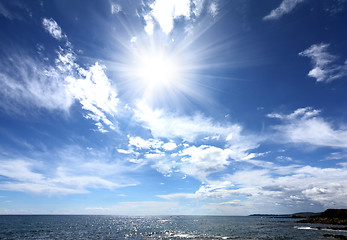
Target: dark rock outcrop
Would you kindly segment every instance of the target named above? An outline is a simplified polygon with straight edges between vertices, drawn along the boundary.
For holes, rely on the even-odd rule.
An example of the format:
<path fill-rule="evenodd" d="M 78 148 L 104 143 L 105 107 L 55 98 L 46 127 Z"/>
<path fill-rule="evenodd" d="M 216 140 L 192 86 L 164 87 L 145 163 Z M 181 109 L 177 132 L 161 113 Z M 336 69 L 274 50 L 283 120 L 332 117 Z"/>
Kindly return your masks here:
<path fill-rule="evenodd" d="M 347 225 L 347 209 L 327 209 L 327 210 L 320 214 L 321 215 L 314 216 L 310 216 L 308 219 L 299 221 L 299 222 L 304 223 L 316 223 L 323 224 L 342 225 Z"/>

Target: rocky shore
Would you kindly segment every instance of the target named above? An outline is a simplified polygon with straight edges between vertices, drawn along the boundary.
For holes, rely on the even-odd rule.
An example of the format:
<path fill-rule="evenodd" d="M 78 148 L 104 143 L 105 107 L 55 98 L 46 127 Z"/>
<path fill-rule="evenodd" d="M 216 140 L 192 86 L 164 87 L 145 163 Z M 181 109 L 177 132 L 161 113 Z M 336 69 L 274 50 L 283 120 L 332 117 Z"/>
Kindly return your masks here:
<path fill-rule="evenodd" d="M 322 224 L 341 225 L 347 225 L 347 209 L 327 209 L 327 210 L 320 214 L 315 216 L 311 216 L 304 220 L 298 221 L 301 223 L 317 223 Z"/>

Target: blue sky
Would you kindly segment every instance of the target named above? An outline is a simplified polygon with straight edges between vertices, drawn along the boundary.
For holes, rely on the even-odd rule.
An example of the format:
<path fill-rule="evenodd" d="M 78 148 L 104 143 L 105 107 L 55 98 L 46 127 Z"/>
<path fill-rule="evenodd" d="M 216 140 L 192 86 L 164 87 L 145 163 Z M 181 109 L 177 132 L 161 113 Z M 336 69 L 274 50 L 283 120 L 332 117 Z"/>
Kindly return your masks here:
<path fill-rule="evenodd" d="M 0 6 L 0 214 L 117 214 L 121 215 L 194 214 L 241 215 L 256 213 L 286 213 L 346 207 L 347 197 L 347 50 L 347 0 L 272 0 L 260 1 L 230 0 L 176 0 L 128 1 L 122 0 L 88 1 L 35 1 L 3 0 Z"/>

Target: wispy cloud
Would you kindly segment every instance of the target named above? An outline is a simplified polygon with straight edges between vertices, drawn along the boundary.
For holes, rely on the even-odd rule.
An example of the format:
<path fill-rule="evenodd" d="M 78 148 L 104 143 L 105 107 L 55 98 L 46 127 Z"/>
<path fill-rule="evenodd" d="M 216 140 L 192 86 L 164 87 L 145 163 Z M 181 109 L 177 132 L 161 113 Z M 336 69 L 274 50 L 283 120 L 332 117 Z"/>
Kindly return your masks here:
<path fill-rule="evenodd" d="M 268 15 L 263 18 L 263 20 L 276 20 L 283 16 L 283 15 L 287 14 L 293 10 L 297 5 L 306 0 L 283 0 L 279 7 L 271 11 Z"/>
<path fill-rule="evenodd" d="M 61 110 L 68 112 L 72 104 L 77 100 L 86 111 L 85 117 L 94 121 L 100 132 L 107 132 L 109 128 L 115 130 L 117 127 L 114 118 L 117 111 L 119 100 L 116 92 L 105 72 L 105 66 L 96 63 L 87 69 L 76 63 L 77 56 L 73 49 L 72 45 L 57 23 L 52 19 L 44 18 L 42 23 L 45 30 L 54 38 L 60 40 L 65 39 L 65 46 L 58 48 L 56 57 L 54 64 L 50 64 L 46 61 L 19 51 L 15 52 L 10 52 L 7 57 L 0 62 L 3 71 L 0 75 L 0 95 L 4 99 L 1 103 L 2 108 L 10 112 L 14 112 L 19 113 L 27 107 L 31 107 L 44 108 L 50 110 Z M 45 49 L 41 47 L 41 52 Z"/>
<path fill-rule="evenodd" d="M 62 32 L 62 30 L 55 20 L 51 18 L 52 19 L 43 18 L 42 22 L 44 29 L 50 33 L 52 37 L 53 37 L 58 40 L 62 39 L 66 37 Z"/>
<path fill-rule="evenodd" d="M 293 143 L 304 143 L 309 144 L 315 146 L 319 146 L 339 148 L 347 148 L 347 132 L 345 127 L 335 128 L 333 124 L 327 121 L 323 118 L 319 116 L 320 111 L 313 109 L 309 107 L 298 109 L 292 113 L 287 115 L 279 113 L 274 113 L 266 115 L 271 118 L 276 118 L 282 120 L 284 124 L 277 125 L 273 128 L 278 131 L 283 141 Z"/>
<path fill-rule="evenodd" d="M 2 96 L 1 107 L 9 112 L 21 113 L 28 105 L 46 109 L 53 110 L 62 110 L 67 112 L 73 101 L 73 100 L 66 88 L 66 84 L 63 79 L 65 74 L 54 67 L 46 64 L 24 53 L 18 52 L 2 60 L 0 63 L 2 69 L 2 73 L 0 73 L 0 96 Z"/>
<path fill-rule="evenodd" d="M 206 117 L 201 114 L 196 114 L 193 116 L 181 116 L 170 113 L 160 109 L 153 109 L 143 102 L 140 102 L 135 110 L 135 114 L 134 116 L 136 120 L 143 124 L 144 127 L 149 129 L 155 138 L 165 138 L 169 139 L 180 138 L 189 142 L 192 142 L 199 139 L 203 139 L 205 137 L 212 137 L 216 135 L 221 135 L 225 139 L 229 136 L 229 140 L 234 141 L 232 140 L 240 139 L 242 127 L 236 124 L 228 124 L 224 126 L 210 118 Z"/>
<path fill-rule="evenodd" d="M 0 3 L 0 15 L 4 16 L 5 17 L 10 20 L 22 20 L 22 17 L 19 15 L 11 11 L 6 7 L 5 7 L 3 3 Z"/>
<path fill-rule="evenodd" d="M 314 67 L 307 75 L 311 77 L 316 78 L 317 82 L 329 82 L 336 79 L 341 78 L 347 75 L 347 59 L 344 64 L 336 64 L 338 57 L 329 53 L 328 50 L 329 44 L 320 43 L 322 44 L 314 44 L 304 51 L 299 53 L 299 55 L 311 58 Z"/>
<path fill-rule="evenodd" d="M 135 181 L 122 178 L 122 173 L 135 170 L 134 166 L 127 165 L 125 162 L 117 161 L 109 161 L 107 155 L 103 152 L 96 151 L 90 152 L 83 152 L 79 147 L 71 146 L 67 148 L 61 149 L 56 153 L 42 153 L 36 152 L 36 159 L 23 157 L 11 158 L 7 158 L 0 159 L 1 168 L 0 169 L 0 175 L 7 180 L 0 183 L 0 189 L 5 190 L 47 195 L 55 195 L 84 194 L 89 193 L 93 189 L 107 189 L 112 190 L 117 188 L 137 185 Z M 50 158 L 52 162 L 46 162 L 41 159 Z"/>

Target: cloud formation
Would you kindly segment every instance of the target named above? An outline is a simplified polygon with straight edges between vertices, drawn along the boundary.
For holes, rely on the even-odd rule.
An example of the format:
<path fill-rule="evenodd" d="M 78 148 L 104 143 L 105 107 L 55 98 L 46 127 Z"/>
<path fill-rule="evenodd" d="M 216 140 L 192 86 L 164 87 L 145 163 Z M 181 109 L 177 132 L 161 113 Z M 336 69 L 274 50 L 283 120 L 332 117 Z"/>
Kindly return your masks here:
<path fill-rule="evenodd" d="M 279 7 L 271 11 L 267 16 L 263 17 L 263 20 L 276 20 L 283 16 L 283 15 L 287 14 L 293 10 L 297 5 L 306 0 L 283 0 Z"/>
<path fill-rule="evenodd" d="M 136 170 L 136 167 L 130 166 L 125 162 L 119 161 L 109 161 L 107 155 L 107 151 L 96 151 L 96 150 L 84 152 L 80 147 L 74 146 L 69 146 L 50 153 L 35 152 L 35 158 L 31 158 L 18 156 L 15 158 L 7 158 L 1 157 L 0 162 L 1 166 L 0 171 L 0 176 L 7 179 L 0 182 L 0 189 L 3 190 L 48 195 L 58 195 L 81 194 L 89 193 L 91 189 L 107 189 L 111 190 L 122 187 L 138 185 L 138 183 L 132 180 L 127 180 L 121 177 L 123 173 Z M 52 161 L 49 162 L 41 161 L 48 158 Z"/>
<path fill-rule="evenodd" d="M 175 21 L 177 19 L 182 18 L 189 21 L 193 21 L 199 17 L 206 6 L 207 10 L 207 13 L 214 17 L 217 17 L 219 9 L 216 1 L 196 0 L 179 0 L 175 1 L 161 0 L 156 0 L 149 6 L 151 10 L 143 16 L 146 23 L 145 28 L 146 33 L 152 36 L 155 24 L 158 23 L 162 31 L 166 34 L 170 34 L 174 27 Z"/>
<path fill-rule="evenodd" d="M 114 130 L 116 129 L 116 122 L 114 119 L 117 109 L 119 101 L 116 90 L 111 86 L 111 81 L 105 73 L 105 66 L 101 65 L 97 62 L 93 65 L 86 69 L 76 63 L 77 56 L 73 49 L 71 44 L 57 23 L 52 19 L 44 19 L 42 22 L 44 29 L 54 38 L 60 40 L 65 39 L 65 47 L 59 47 L 56 52 L 57 56 L 53 65 L 22 52 L 17 52 L 11 53 L 5 58 L 0 63 L 3 70 L 0 74 L 0 95 L 3 99 L 1 107 L 9 112 L 19 113 L 29 106 L 33 106 L 50 110 L 60 110 L 68 112 L 72 104 L 76 101 L 80 103 L 83 109 L 87 111 L 85 117 L 94 121 L 99 131 L 104 132 L 108 132 L 107 128 Z M 40 46 L 41 52 L 45 48 Z"/>
<path fill-rule="evenodd" d="M 317 82 L 329 82 L 343 77 L 347 75 L 347 59 L 343 65 L 336 63 L 338 57 L 329 53 L 328 50 L 329 44 L 320 43 L 322 44 L 314 44 L 304 51 L 299 53 L 299 55 L 311 58 L 314 68 L 307 74 L 311 77 L 316 78 Z"/>
<path fill-rule="evenodd" d="M 19 52 L 10 56 L 0 62 L 2 70 L 0 74 L 0 95 L 2 99 L 0 106 L 7 111 L 10 112 L 20 113 L 28 106 L 40 108 L 44 108 L 50 110 L 61 110 L 67 112 L 73 102 L 73 99 L 67 89 L 67 85 L 64 79 L 65 73 L 54 67 L 46 64 L 24 53 Z"/>
<path fill-rule="evenodd" d="M 43 18 L 42 23 L 45 30 L 51 34 L 51 36 L 58 40 L 62 40 L 61 39 L 66 37 L 62 32 L 62 30 L 55 20 L 51 18 L 52 19 Z"/>
<path fill-rule="evenodd" d="M 272 165 L 271 167 L 255 170 L 239 170 L 232 174 L 225 175 L 220 181 L 211 181 L 200 187 L 195 193 L 176 193 L 157 196 L 168 200 L 187 199 L 198 199 L 202 200 L 207 199 L 212 200 L 225 201 L 225 199 L 233 199 L 232 204 L 239 203 L 237 206 L 248 213 L 247 209 L 242 209 L 242 205 L 247 205 L 253 212 L 262 211 L 277 212 L 281 209 L 308 209 L 317 206 L 321 206 L 326 207 L 333 206 L 337 208 L 344 206 L 347 194 L 346 182 L 347 172 L 345 168 L 322 168 L 299 165 L 280 166 Z M 219 206 L 227 211 L 229 204 L 226 202 L 220 202 L 223 206 Z M 246 201 L 239 202 L 240 199 L 246 198 Z M 228 214 L 228 211 L 223 213 Z"/>
<path fill-rule="evenodd" d="M 315 146 L 341 148 L 347 148 L 347 133 L 346 128 L 342 126 L 339 128 L 333 127 L 332 123 L 328 122 L 323 118 L 319 116 L 320 111 L 309 107 L 301 108 L 296 110 L 292 113 L 287 115 L 279 113 L 274 113 L 266 115 L 271 118 L 276 118 L 282 120 L 284 124 L 277 125 L 273 128 L 278 131 L 283 141 L 293 143 L 302 143 L 309 144 Z"/>

